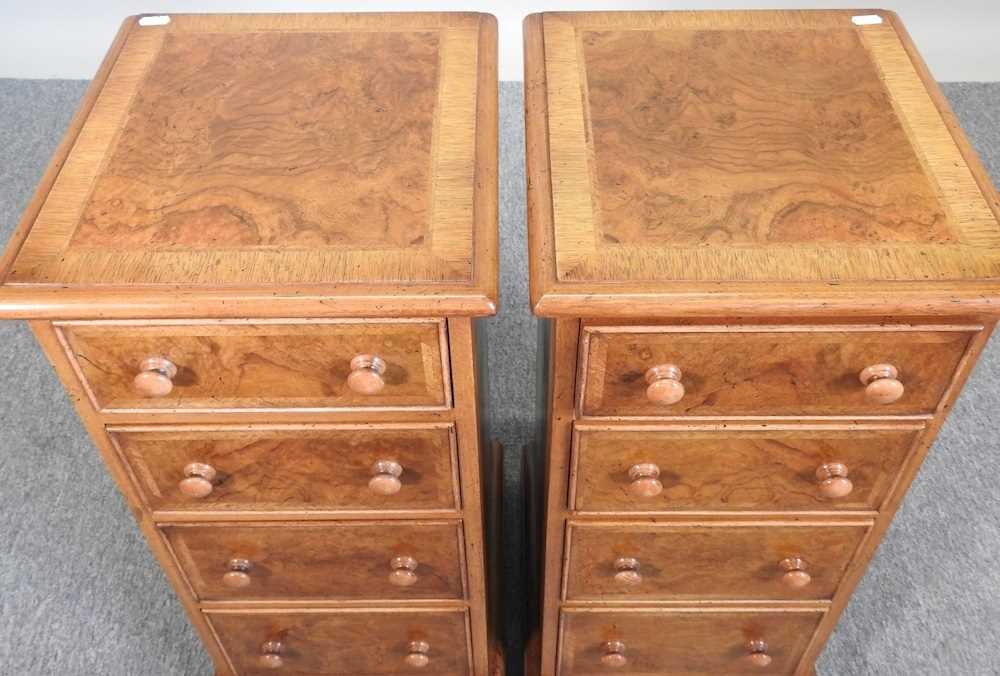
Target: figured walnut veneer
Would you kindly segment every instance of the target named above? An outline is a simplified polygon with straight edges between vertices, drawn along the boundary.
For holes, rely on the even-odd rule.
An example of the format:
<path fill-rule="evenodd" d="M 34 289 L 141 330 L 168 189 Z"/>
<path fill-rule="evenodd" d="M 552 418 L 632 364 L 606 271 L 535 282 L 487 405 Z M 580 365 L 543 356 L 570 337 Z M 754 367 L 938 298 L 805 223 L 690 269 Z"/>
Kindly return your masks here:
<path fill-rule="evenodd" d="M 877 510 L 883 502 L 905 458 L 922 431 L 923 425 L 899 423 L 848 427 L 775 425 L 651 425 L 623 427 L 596 427 L 584 424 L 575 427 L 573 472 L 569 508 L 589 512 L 663 512 L 721 510 L 726 511 L 751 510 L 828 511 Z M 816 476 L 817 468 L 832 461 L 846 465 L 853 487 L 849 496 L 833 500 L 822 497 Z M 630 482 L 629 468 L 640 463 L 655 463 L 663 491 L 650 498 L 635 497 L 627 489 Z"/>
<path fill-rule="evenodd" d="M 853 331 L 830 329 L 790 331 L 755 327 L 732 327 L 731 332 L 643 327 L 593 327 L 585 328 L 583 347 L 586 359 L 581 394 L 581 414 L 588 416 L 857 415 L 925 414 L 934 410 L 944 393 L 976 327 L 956 327 L 952 330 L 874 330 L 874 326 Z M 874 405 L 868 400 L 858 374 L 868 366 L 887 361 L 893 361 L 907 390 L 894 404 Z M 649 401 L 644 374 L 649 367 L 666 362 L 678 364 L 683 372 L 684 397 L 671 406 Z"/>
<path fill-rule="evenodd" d="M 489 174 L 489 123 L 477 124 L 494 94 L 477 86 L 483 59 L 479 54 L 482 26 L 479 15 L 440 14 L 383 16 L 323 15 L 305 22 L 297 15 L 174 15 L 166 26 L 136 26 L 127 36 L 59 174 L 41 205 L 5 281 L 27 285 L 56 283 L 73 286 L 153 284 L 186 286 L 355 283 L 377 286 L 443 284 L 442 292 L 457 293 L 484 287 L 473 261 L 495 238 L 478 230 L 477 221 L 490 216 L 493 197 L 482 197 Z"/>
<path fill-rule="evenodd" d="M 348 676 L 408 673 L 431 673 L 443 676 L 465 676 L 472 673 L 468 653 L 467 617 L 465 611 L 395 610 L 389 611 L 353 610 L 300 612 L 278 610 L 264 613 L 237 612 L 211 612 L 207 617 L 231 659 L 237 673 L 252 676 L 276 673 L 258 665 L 262 643 L 271 640 L 280 640 L 284 648 L 284 663 L 279 673 L 301 676 Z M 429 645 L 427 667 L 419 671 L 404 664 L 412 641 L 424 641 Z"/>
<path fill-rule="evenodd" d="M 109 326 L 97 324 L 62 324 L 61 329 L 68 352 L 88 385 L 95 407 L 102 409 L 219 409 L 292 408 L 442 407 L 450 403 L 450 387 L 446 387 L 448 366 L 444 351 L 443 325 L 438 321 L 402 322 L 373 322 L 348 322 L 288 324 L 252 324 L 244 322 L 210 325 L 137 323 Z M 135 389 L 133 381 L 142 361 L 151 356 L 166 357 L 178 368 L 168 395 L 151 399 Z M 377 352 L 386 363 L 385 387 L 374 395 L 357 394 L 347 385 L 352 360 L 356 355 Z"/>
<path fill-rule="evenodd" d="M 656 315 L 657 306 L 670 303 L 675 314 L 738 313 L 750 303 L 785 316 L 803 312 L 821 314 L 835 306 L 851 311 L 895 304 L 915 312 L 945 313 L 952 303 L 987 309 L 1000 296 L 1000 199 L 895 17 L 883 11 L 878 22 L 854 25 L 851 11 L 547 13 L 529 22 L 526 107 L 547 124 L 528 126 L 529 213 L 537 226 L 531 237 L 540 254 L 532 261 L 532 302 L 542 316 Z"/>
<path fill-rule="evenodd" d="M 783 674 L 791 673 L 805 649 L 808 640 L 822 617 L 822 612 L 815 609 L 764 610 L 717 610 L 706 612 L 651 609 L 607 612 L 598 610 L 567 611 L 562 614 L 562 643 L 566 657 L 556 674 L 560 676 L 603 676 L 614 672 L 600 663 L 606 641 L 618 640 L 623 643 L 626 663 L 623 674 L 683 674 L 693 676 L 758 673 Z M 765 640 L 772 662 L 767 670 L 757 669 L 746 663 L 750 640 Z"/>
<path fill-rule="evenodd" d="M 402 424 L 370 426 L 325 424 L 290 428 L 273 426 L 192 428 L 188 427 L 134 427 L 114 428 L 108 433 L 132 469 L 146 502 L 154 512 L 176 512 L 190 518 L 194 513 L 223 511 L 234 517 L 248 511 L 320 513 L 366 510 L 414 513 L 421 510 L 456 510 L 459 505 L 453 425 L 406 425 Z M 178 485 L 189 462 L 210 465 L 217 474 L 210 494 L 195 500 L 183 494 Z M 399 492 L 391 495 L 378 494 L 369 486 L 377 462 L 397 462 L 401 468 Z"/>
<path fill-rule="evenodd" d="M 168 525 L 162 528 L 197 597 L 202 600 L 240 599 L 245 600 L 280 599 L 311 600 L 365 600 L 374 601 L 426 599 L 453 600 L 465 598 L 459 526 L 455 523 L 327 522 L 271 525 L 263 524 L 245 524 Z M 395 556 L 408 556 L 416 561 L 416 581 L 412 586 L 400 587 L 390 584 L 391 562 Z M 250 585 L 240 588 L 232 588 L 224 584 L 225 563 L 232 559 L 246 559 L 250 564 Z"/>
<path fill-rule="evenodd" d="M 602 245 L 783 244 L 829 244 L 958 241 L 944 208 L 926 177 L 871 60 L 854 30 L 848 27 L 811 33 L 807 41 L 795 30 L 580 31 L 594 151 L 595 193 L 598 197 L 598 236 Z M 771 73 L 781 70 L 782 80 L 774 85 Z"/>
<path fill-rule="evenodd" d="M 436 31 L 399 33 L 335 33 L 167 34 L 144 76 L 141 92 L 132 102 L 107 162 L 97 179 L 70 242 L 73 248 L 132 250 L 197 250 L 221 248 L 319 249 L 329 247 L 392 249 L 419 247 L 429 239 L 431 155 L 441 38 Z"/>
<path fill-rule="evenodd" d="M 868 531 L 871 522 L 837 523 L 790 523 L 744 524 L 733 522 L 702 524 L 681 521 L 655 524 L 616 523 L 571 523 L 567 537 L 569 541 L 564 595 L 568 601 L 668 601 L 827 600 L 833 596 L 847 567 Z M 813 582 L 801 589 L 791 589 L 783 584 L 779 562 L 788 557 L 800 557 L 808 562 Z M 638 560 L 642 582 L 626 586 L 614 578 L 614 563 L 620 556 Z"/>

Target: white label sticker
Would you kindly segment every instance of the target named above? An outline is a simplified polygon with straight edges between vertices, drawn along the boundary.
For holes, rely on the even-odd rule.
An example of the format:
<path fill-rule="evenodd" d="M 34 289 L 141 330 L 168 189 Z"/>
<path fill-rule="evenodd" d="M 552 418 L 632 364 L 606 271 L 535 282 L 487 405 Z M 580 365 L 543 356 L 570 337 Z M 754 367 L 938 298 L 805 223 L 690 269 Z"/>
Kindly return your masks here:
<path fill-rule="evenodd" d="M 140 17 L 138 22 L 140 26 L 162 26 L 170 23 L 170 17 L 166 15 L 153 15 L 151 16 L 144 16 Z"/>
<path fill-rule="evenodd" d="M 857 15 L 852 17 L 852 21 L 855 25 L 864 26 L 881 24 L 883 21 L 882 17 L 878 15 Z"/>

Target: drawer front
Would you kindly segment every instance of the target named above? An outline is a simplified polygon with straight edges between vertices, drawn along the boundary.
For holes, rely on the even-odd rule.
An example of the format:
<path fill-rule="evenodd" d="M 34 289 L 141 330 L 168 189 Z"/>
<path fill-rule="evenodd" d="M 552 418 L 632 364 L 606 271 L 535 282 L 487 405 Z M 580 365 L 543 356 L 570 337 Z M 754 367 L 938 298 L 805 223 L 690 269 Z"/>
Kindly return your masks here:
<path fill-rule="evenodd" d="M 161 528 L 199 600 L 360 600 L 461 599 L 465 597 L 460 528 L 458 523 L 380 522 L 299 523 L 232 525 L 228 524 L 170 525 Z"/>
<path fill-rule="evenodd" d="M 766 524 L 681 522 L 653 524 L 570 524 L 566 579 L 566 598 L 570 600 L 742 600 L 831 599 L 847 567 L 869 529 L 870 522 L 855 522 L 849 525 L 821 524 L 802 525 L 785 522 Z"/>
<path fill-rule="evenodd" d="M 295 409 L 344 409 L 374 407 L 444 407 L 450 404 L 443 321 L 320 321 L 297 324 L 248 324 L 244 323 L 139 325 L 119 324 L 61 324 L 60 328 L 71 359 L 85 382 L 96 407 L 101 410 L 168 409 L 198 410 Z"/>
<path fill-rule="evenodd" d="M 211 427 L 173 426 L 113 428 L 108 432 L 131 468 L 147 503 L 153 511 L 234 511 L 277 512 L 293 510 L 322 511 L 370 510 L 454 510 L 458 507 L 454 432 L 451 425 L 309 425 L 277 428 L 262 426 L 217 426 Z"/>
<path fill-rule="evenodd" d="M 443 676 L 464 676 L 471 673 L 466 611 L 386 610 L 345 610 L 281 611 L 257 613 L 216 611 L 206 614 L 238 676 L 263 674 L 361 676 L 388 674 L 439 674 Z"/>
<path fill-rule="evenodd" d="M 789 674 L 794 671 L 822 617 L 822 611 L 785 608 L 781 610 L 698 612 L 694 609 L 677 608 L 616 611 L 563 611 L 562 616 L 562 637 L 559 676 L 605 676 L 609 673 L 703 676 L 718 676 L 722 674 Z M 765 668 L 754 663 L 766 658 L 751 658 L 749 653 L 762 650 L 769 660 Z"/>
<path fill-rule="evenodd" d="M 791 416 L 928 414 L 934 412 L 958 366 L 975 326 L 956 330 L 779 330 L 775 329 L 715 331 L 587 327 L 583 338 L 584 374 L 580 405 L 583 416 Z M 895 379 L 880 371 L 866 386 L 861 380 L 863 370 L 885 363 L 897 369 Z"/>
<path fill-rule="evenodd" d="M 814 510 L 877 510 L 887 495 L 905 458 L 924 428 L 919 424 L 853 425 L 849 427 L 767 426 L 762 425 L 605 427 L 577 425 L 574 437 L 574 468 L 570 493 L 571 509 L 593 512 L 645 512 L 739 510 L 757 511 Z M 831 469 L 844 476 L 831 482 Z"/>

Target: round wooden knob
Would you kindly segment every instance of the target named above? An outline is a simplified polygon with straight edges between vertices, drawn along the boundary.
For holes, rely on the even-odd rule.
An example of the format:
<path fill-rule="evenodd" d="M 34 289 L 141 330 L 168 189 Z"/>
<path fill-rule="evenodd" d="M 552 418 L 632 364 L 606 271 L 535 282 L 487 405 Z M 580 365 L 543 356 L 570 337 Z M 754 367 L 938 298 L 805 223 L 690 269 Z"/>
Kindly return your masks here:
<path fill-rule="evenodd" d="M 389 580 L 391 584 L 401 587 L 408 587 L 414 585 L 418 580 L 418 576 L 415 572 L 418 566 L 418 562 L 414 558 L 407 556 L 397 556 L 392 559 L 390 563 L 391 571 L 389 575 Z"/>
<path fill-rule="evenodd" d="M 185 496 L 193 498 L 203 498 L 212 493 L 214 486 L 213 482 L 217 474 L 216 470 L 211 466 L 207 464 L 194 462 L 186 465 L 183 471 L 185 478 L 179 482 L 179 489 Z"/>
<path fill-rule="evenodd" d="M 381 495 L 392 495 L 398 493 L 401 489 L 402 485 L 400 479 L 403 469 L 399 463 L 387 460 L 378 460 L 373 467 L 373 475 L 368 484 L 370 489 L 375 493 Z"/>
<path fill-rule="evenodd" d="M 408 653 L 405 658 L 405 662 L 409 667 L 420 668 L 426 667 L 430 661 L 429 655 L 430 645 L 424 641 L 411 641 L 408 647 Z"/>
<path fill-rule="evenodd" d="M 250 573 L 251 565 L 250 560 L 244 559 L 231 559 L 227 564 L 227 571 L 223 576 L 222 581 L 224 585 L 233 589 L 239 589 L 247 587 L 251 581 Z"/>
<path fill-rule="evenodd" d="M 782 583 L 786 586 L 793 589 L 800 589 L 805 587 L 810 584 L 812 577 L 807 571 L 808 564 L 805 560 L 799 557 L 788 557 L 779 562 L 779 566 L 784 572 L 781 579 Z"/>
<path fill-rule="evenodd" d="M 772 662 L 771 656 L 767 654 L 768 646 L 763 640 L 754 640 L 749 642 L 748 646 L 749 652 L 746 658 L 748 663 L 755 667 L 762 668 L 768 667 Z"/>
<path fill-rule="evenodd" d="M 167 396 L 173 390 L 173 379 L 177 373 L 177 367 L 169 360 L 163 357 L 150 357 L 143 360 L 139 366 L 139 373 L 134 377 L 133 382 L 134 389 L 142 396 L 150 398 L 158 398 Z"/>
<path fill-rule="evenodd" d="M 385 385 L 383 375 L 386 370 L 386 363 L 379 357 L 368 354 L 354 356 L 350 363 L 351 372 L 347 379 L 348 386 L 355 393 L 363 395 L 373 395 L 381 391 Z"/>
<path fill-rule="evenodd" d="M 662 493 L 663 487 L 659 479 L 660 473 L 659 467 L 653 463 L 640 463 L 632 466 L 629 470 L 629 477 L 631 482 L 629 488 L 630 492 L 636 497 L 647 498 L 654 497 Z"/>
<path fill-rule="evenodd" d="M 865 368 L 859 373 L 860 382 L 865 385 L 865 396 L 869 402 L 882 405 L 895 402 L 901 398 L 904 392 L 904 386 L 898 378 L 898 370 L 892 364 L 876 364 Z"/>
<path fill-rule="evenodd" d="M 630 586 L 636 586 L 642 583 L 642 576 L 640 572 L 640 563 L 636 558 L 630 557 L 620 557 L 615 560 L 614 565 L 616 572 L 614 576 L 615 581 L 623 585 Z"/>
<path fill-rule="evenodd" d="M 646 394 L 648 400 L 655 404 L 670 405 L 677 403 L 682 399 L 685 393 L 685 388 L 681 382 L 682 372 L 675 364 L 662 364 L 650 368 L 645 374 L 645 379 L 648 384 Z"/>
<path fill-rule="evenodd" d="M 836 499 L 845 497 L 853 491 L 853 483 L 848 477 L 848 467 L 841 463 L 825 463 L 816 469 L 816 476 L 819 481 L 819 489 L 822 496 L 829 499 Z"/>
<path fill-rule="evenodd" d="M 615 640 L 604 643 L 604 652 L 601 658 L 601 664 L 607 667 L 618 668 L 625 666 L 627 662 L 625 654 L 625 645 L 622 641 Z"/>
<path fill-rule="evenodd" d="M 284 663 L 282 655 L 284 652 L 284 644 L 280 641 L 268 641 L 261 645 L 261 653 L 258 660 L 261 667 L 269 669 L 277 669 L 282 667 Z"/>

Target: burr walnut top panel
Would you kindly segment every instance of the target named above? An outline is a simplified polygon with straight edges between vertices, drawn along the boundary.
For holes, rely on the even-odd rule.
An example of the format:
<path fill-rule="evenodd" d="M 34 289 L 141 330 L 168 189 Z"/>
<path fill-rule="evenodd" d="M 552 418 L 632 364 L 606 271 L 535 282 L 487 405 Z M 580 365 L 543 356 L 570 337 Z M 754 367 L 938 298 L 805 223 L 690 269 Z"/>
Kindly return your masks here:
<path fill-rule="evenodd" d="M 1000 278 L 1000 209 L 995 194 L 941 100 L 894 15 L 879 12 L 876 24 L 857 25 L 851 18 L 859 12 L 777 12 L 548 13 L 528 23 L 528 79 L 537 94 L 528 93 L 529 164 L 536 207 L 530 213 L 540 250 L 534 250 L 535 300 L 555 311 L 570 301 L 562 295 L 589 292 L 610 294 L 722 291 L 720 285 L 735 284 L 748 293 L 765 291 L 770 283 L 806 284 L 828 293 L 830 284 L 856 284 L 861 292 L 882 290 L 861 283 L 976 282 Z M 531 156 L 535 138 L 548 152 L 536 162 Z"/>
<path fill-rule="evenodd" d="M 488 254 L 495 224 L 487 193 L 494 189 L 495 81 L 489 81 L 493 61 L 494 21 L 477 14 L 315 15 L 176 15 L 165 25 L 131 25 L 74 143 L 5 277 L 14 285 L 176 285 L 184 287 L 358 284 L 378 286 L 427 285 L 438 290 L 484 291 L 489 285 L 489 262 L 476 259 Z"/>

